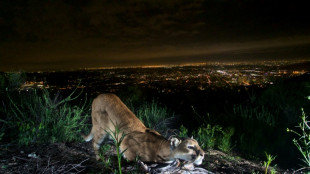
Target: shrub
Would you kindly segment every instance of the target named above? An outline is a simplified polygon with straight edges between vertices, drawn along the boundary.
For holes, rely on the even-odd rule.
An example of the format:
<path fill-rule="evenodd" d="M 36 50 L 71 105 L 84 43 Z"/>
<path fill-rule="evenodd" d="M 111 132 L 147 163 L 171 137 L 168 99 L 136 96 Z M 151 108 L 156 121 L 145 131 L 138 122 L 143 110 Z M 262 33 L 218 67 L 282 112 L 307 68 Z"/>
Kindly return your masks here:
<path fill-rule="evenodd" d="M 205 125 L 207 126 L 202 125 L 204 126 L 199 127 L 197 133 L 196 132 L 197 141 L 201 142 L 202 143 L 201 146 L 203 149 L 212 149 L 217 148 L 222 151 L 225 152 L 230 152 L 233 147 L 232 143 L 231 142 L 231 138 L 234 133 L 234 130 L 236 130 L 232 127 L 230 127 L 225 130 L 220 126 L 218 125 L 211 126 L 210 124 Z"/>
<path fill-rule="evenodd" d="M 11 103 L 8 114 L 10 118 L 9 123 L 12 130 L 17 130 L 17 140 L 20 145 L 28 145 L 34 143 L 59 142 L 78 140 L 82 129 L 86 129 L 86 115 L 85 111 L 86 101 L 81 107 L 69 105 L 69 102 L 77 98 L 80 94 L 74 97 L 75 90 L 65 99 L 59 99 L 59 92 L 53 99 L 46 88 L 41 91 L 34 90 L 31 94 L 20 94 L 20 103 L 17 99 L 13 100 L 8 94 L 8 97 Z"/>
<path fill-rule="evenodd" d="M 136 109 L 133 109 L 139 119 L 144 123 L 146 127 L 157 130 L 159 132 L 162 134 L 166 133 L 168 129 L 170 122 L 171 118 L 172 120 L 171 114 L 166 107 L 161 107 L 158 103 L 153 100 L 151 103 L 146 103 L 148 102 L 143 103 L 141 106 Z"/>
<path fill-rule="evenodd" d="M 230 127 L 225 130 L 220 132 L 223 134 L 219 137 L 218 146 L 218 148 L 222 151 L 227 153 L 231 151 L 233 147 L 232 143 L 231 142 L 231 138 L 234 133 L 235 129 L 232 127 Z"/>
<path fill-rule="evenodd" d="M 202 143 L 201 147 L 204 149 L 206 148 L 209 149 L 213 149 L 215 146 L 217 134 L 222 131 L 222 127 L 218 126 L 220 125 L 211 126 L 209 123 L 207 126 L 203 126 L 199 128 L 198 127 L 198 131 L 196 135 L 197 139 L 197 141 Z"/>
<path fill-rule="evenodd" d="M 179 137 L 181 138 L 185 138 L 188 137 L 188 129 L 182 125 L 181 125 L 179 133 Z"/>

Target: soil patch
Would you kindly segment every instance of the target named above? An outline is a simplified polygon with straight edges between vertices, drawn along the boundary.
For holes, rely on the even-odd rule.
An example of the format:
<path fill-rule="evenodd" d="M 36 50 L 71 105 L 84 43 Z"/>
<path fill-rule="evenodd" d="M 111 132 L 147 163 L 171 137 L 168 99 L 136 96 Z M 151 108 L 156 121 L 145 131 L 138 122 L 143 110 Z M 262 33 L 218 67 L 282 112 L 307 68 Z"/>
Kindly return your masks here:
<path fill-rule="evenodd" d="M 59 143 L 38 145 L 34 145 L 26 147 L 20 147 L 12 145 L 8 146 L 2 146 L 0 153 L 0 173 L 113 173 L 112 171 L 117 168 L 117 157 L 109 152 L 110 157 L 112 166 L 106 167 L 102 161 L 96 161 L 91 143 L 82 142 L 80 143 L 74 142 L 76 143 Z M 250 161 L 237 157 L 232 157 L 226 154 L 216 150 L 213 150 L 206 153 L 205 159 L 203 165 L 200 167 L 212 172 L 221 174 L 228 173 L 250 173 L 248 174 L 257 173 L 264 173 L 264 167 L 259 163 Z M 138 165 L 133 162 L 128 162 L 123 160 L 122 165 L 126 171 L 130 170 L 135 172 L 132 173 L 145 173 L 144 171 L 140 170 Z M 284 171 L 279 171 L 280 173 L 284 173 Z"/>

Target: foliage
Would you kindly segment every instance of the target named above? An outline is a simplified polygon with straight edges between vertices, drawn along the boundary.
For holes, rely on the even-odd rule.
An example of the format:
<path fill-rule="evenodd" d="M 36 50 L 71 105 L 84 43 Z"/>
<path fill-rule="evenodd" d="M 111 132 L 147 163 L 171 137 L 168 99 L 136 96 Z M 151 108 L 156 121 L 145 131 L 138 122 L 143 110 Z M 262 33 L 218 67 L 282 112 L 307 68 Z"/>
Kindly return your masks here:
<path fill-rule="evenodd" d="M 123 131 L 122 133 L 121 130 L 119 126 L 120 125 L 118 125 L 111 120 L 111 121 L 114 126 L 114 130 L 108 129 L 110 130 L 105 130 L 109 135 L 112 139 L 114 143 L 115 147 L 116 145 L 116 150 L 118 162 L 118 167 L 119 171 L 118 169 L 119 174 L 122 174 L 121 159 L 123 155 L 123 154 L 127 149 L 123 150 L 125 151 L 120 152 L 120 146 L 123 140 L 127 134 L 126 135 Z"/>
<path fill-rule="evenodd" d="M 296 158 L 298 154 L 292 151 L 288 153 L 286 148 L 294 148 L 290 136 L 283 135 L 283 130 L 289 127 L 291 127 L 297 124 L 298 117 L 300 116 L 300 108 L 307 106 L 307 102 L 305 98 L 309 93 L 309 84 L 307 79 L 288 79 L 273 85 L 269 85 L 264 88 L 259 88 L 251 87 L 244 91 L 249 95 L 244 99 L 240 100 L 241 103 L 236 103 L 232 105 L 233 116 L 229 117 L 221 124 L 229 126 L 233 125 L 235 127 L 236 141 L 238 150 L 247 156 L 250 157 L 254 155 L 264 159 L 264 155 L 256 155 L 259 154 L 264 154 L 264 150 L 282 157 L 277 160 L 279 165 L 287 167 L 294 167 L 298 164 L 294 161 L 288 162 L 282 159 L 292 158 Z"/>
<path fill-rule="evenodd" d="M 188 137 L 188 129 L 182 125 L 181 125 L 179 133 L 179 137 L 181 138 L 185 138 Z"/>
<path fill-rule="evenodd" d="M 33 143 L 62 142 L 75 140 L 79 140 L 81 130 L 86 128 L 86 118 L 85 114 L 86 101 L 81 107 L 69 105 L 69 102 L 76 99 L 80 94 L 73 97 L 75 90 L 69 96 L 64 99 L 60 99 L 59 92 L 53 99 L 52 97 L 47 89 L 43 89 L 42 91 L 35 90 L 30 93 L 19 94 L 21 95 L 13 99 L 8 93 L 8 96 L 10 103 L 8 114 L 9 120 L 9 127 L 13 130 L 17 131 L 17 140 L 20 145 L 28 145 Z"/>
<path fill-rule="evenodd" d="M 264 161 L 265 173 L 266 174 L 268 173 L 269 165 L 270 167 L 271 162 L 275 160 L 276 156 L 271 156 L 273 155 L 268 154 L 265 152 L 267 159 L 267 161 Z M 275 174 L 276 172 L 273 167 L 270 172 L 272 173 L 270 174 Z"/>
<path fill-rule="evenodd" d="M 203 126 L 199 128 L 198 127 L 198 131 L 196 135 L 198 142 L 201 142 L 202 144 L 201 146 L 204 150 L 205 148 L 209 149 L 213 149 L 215 147 L 216 139 L 216 134 L 222 131 L 222 127 L 218 126 L 220 125 L 211 126 L 209 123 L 207 126 Z"/>
<path fill-rule="evenodd" d="M 163 135 L 166 131 L 167 132 L 170 122 L 171 118 L 172 120 L 171 114 L 166 107 L 161 107 L 157 102 L 153 100 L 151 103 L 144 102 L 141 106 L 136 109 L 133 109 L 139 119 L 144 123 L 146 127 L 157 130 L 159 132 Z"/>
<path fill-rule="evenodd" d="M 232 127 L 230 127 L 225 130 L 221 131 L 222 135 L 219 137 L 218 148 L 222 151 L 227 153 L 231 151 L 233 147 L 232 143 L 231 142 L 231 137 L 233 136 L 235 129 Z"/>
<path fill-rule="evenodd" d="M 201 146 L 204 149 L 214 149 L 215 147 L 219 149 L 224 152 L 229 152 L 232 150 L 233 146 L 231 142 L 231 138 L 234 133 L 234 128 L 232 127 L 230 127 L 224 130 L 223 129 L 221 126 L 217 125 L 211 126 L 213 125 L 207 124 L 206 126 L 202 125 L 203 126 L 199 127 L 197 133 L 195 134 L 197 138 L 197 142 L 198 141 L 202 143 Z"/>
<path fill-rule="evenodd" d="M 233 147 L 231 143 L 231 138 L 236 130 L 232 127 L 230 127 L 225 130 L 220 126 L 218 125 L 210 126 L 212 125 L 208 124 L 210 117 L 209 112 L 206 117 L 203 117 L 197 113 L 193 106 L 192 108 L 196 117 L 199 121 L 203 122 L 203 125 L 199 128 L 198 129 L 197 135 L 199 142 L 202 142 L 202 148 L 204 148 L 213 149 L 216 145 L 216 147 L 224 152 L 230 152 Z"/>
<path fill-rule="evenodd" d="M 111 164 L 112 162 L 110 157 L 109 157 L 106 159 L 104 155 L 105 154 L 111 149 L 111 146 L 108 144 L 104 144 L 103 147 L 102 145 L 100 149 L 101 153 L 99 155 L 100 158 L 103 163 L 105 168 L 111 169 Z"/>
<path fill-rule="evenodd" d="M 300 137 L 297 139 L 294 138 L 293 141 L 294 145 L 298 148 L 299 151 L 302 155 L 304 159 L 303 160 L 307 167 L 310 167 L 310 128 L 308 118 L 305 113 L 303 109 L 302 108 L 302 112 L 301 121 L 297 127 L 301 128 L 300 129 L 298 132 L 293 130 L 287 129 L 288 132 L 292 132 L 298 136 Z"/>
<path fill-rule="evenodd" d="M 23 72 L 14 72 L 12 73 L 7 73 L 8 84 L 8 88 L 13 89 L 19 88 L 24 82 L 25 84 L 26 78 L 26 74 Z"/>
<path fill-rule="evenodd" d="M 271 126 L 275 126 L 277 120 L 276 119 L 276 115 L 280 114 L 279 113 L 279 111 L 277 110 L 272 111 L 275 113 L 270 112 L 265 105 L 252 106 L 250 105 L 234 105 L 234 106 L 233 110 L 236 115 L 240 115 L 242 119 L 252 119 L 264 122 L 268 125 Z"/>

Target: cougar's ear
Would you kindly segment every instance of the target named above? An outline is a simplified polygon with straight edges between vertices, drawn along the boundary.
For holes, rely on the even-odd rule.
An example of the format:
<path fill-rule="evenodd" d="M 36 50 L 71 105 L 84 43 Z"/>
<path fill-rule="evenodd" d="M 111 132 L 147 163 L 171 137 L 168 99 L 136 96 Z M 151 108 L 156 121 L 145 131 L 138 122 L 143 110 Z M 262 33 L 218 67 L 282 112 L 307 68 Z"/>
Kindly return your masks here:
<path fill-rule="evenodd" d="M 192 139 L 194 139 L 192 135 L 191 138 Z"/>
<path fill-rule="evenodd" d="M 180 139 L 176 138 L 172 138 L 171 141 L 171 149 L 174 149 L 181 144 L 182 141 Z"/>

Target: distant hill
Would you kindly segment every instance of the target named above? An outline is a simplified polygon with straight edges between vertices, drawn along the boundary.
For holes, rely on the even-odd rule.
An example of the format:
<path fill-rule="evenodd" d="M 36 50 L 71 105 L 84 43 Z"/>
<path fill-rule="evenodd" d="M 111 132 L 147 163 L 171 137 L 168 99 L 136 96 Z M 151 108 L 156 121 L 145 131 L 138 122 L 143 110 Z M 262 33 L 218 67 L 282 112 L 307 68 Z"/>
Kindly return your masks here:
<path fill-rule="evenodd" d="M 283 66 L 283 69 L 292 70 L 299 70 L 310 71 L 310 61 L 305 61 L 307 62 L 298 63 L 289 65 Z"/>

